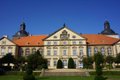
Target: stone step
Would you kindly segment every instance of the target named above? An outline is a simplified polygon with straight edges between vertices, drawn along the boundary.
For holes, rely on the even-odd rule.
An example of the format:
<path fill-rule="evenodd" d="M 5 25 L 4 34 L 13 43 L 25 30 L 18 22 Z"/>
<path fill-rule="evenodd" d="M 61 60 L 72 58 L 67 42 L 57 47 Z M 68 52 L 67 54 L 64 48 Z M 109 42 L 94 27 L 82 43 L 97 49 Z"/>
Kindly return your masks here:
<path fill-rule="evenodd" d="M 45 71 L 44 76 L 89 76 L 89 73 L 87 72 L 46 72 Z"/>

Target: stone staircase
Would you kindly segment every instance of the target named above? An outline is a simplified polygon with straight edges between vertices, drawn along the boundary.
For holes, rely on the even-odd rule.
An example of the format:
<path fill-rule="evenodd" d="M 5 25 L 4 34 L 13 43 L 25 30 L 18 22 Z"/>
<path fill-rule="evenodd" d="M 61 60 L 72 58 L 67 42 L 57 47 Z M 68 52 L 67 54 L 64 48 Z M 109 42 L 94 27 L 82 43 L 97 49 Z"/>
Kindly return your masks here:
<path fill-rule="evenodd" d="M 44 76 L 89 76 L 89 72 L 79 70 L 73 69 L 58 69 L 54 70 L 51 70 L 45 71 Z"/>

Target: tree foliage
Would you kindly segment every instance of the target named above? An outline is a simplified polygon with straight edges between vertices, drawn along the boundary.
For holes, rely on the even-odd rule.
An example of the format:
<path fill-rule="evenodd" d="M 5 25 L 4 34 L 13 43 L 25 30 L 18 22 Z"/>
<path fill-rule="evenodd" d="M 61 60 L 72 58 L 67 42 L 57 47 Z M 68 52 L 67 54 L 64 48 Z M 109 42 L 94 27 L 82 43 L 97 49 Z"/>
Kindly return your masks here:
<path fill-rule="evenodd" d="M 71 69 L 76 68 L 76 66 L 74 62 L 73 58 L 69 58 L 68 63 L 68 68 Z"/>
<path fill-rule="evenodd" d="M 63 64 L 61 60 L 59 59 L 57 63 L 57 69 L 59 69 L 63 68 Z"/>
<path fill-rule="evenodd" d="M 27 57 L 27 61 L 29 65 L 31 65 L 33 70 L 37 68 L 39 66 L 41 66 L 41 68 L 47 68 L 47 60 L 42 57 L 44 56 L 41 55 L 39 51 L 37 51 L 33 54 L 31 54 Z"/>
<path fill-rule="evenodd" d="M 113 68 L 112 67 L 112 63 L 114 62 L 114 57 L 110 56 L 107 56 L 105 61 L 109 64 L 109 69 Z"/>
<path fill-rule="evenodd" d="M 102 76 L 103 73 L 102 68 L 102 64 L 104 61 L 103 55 L 99 52 L 95 54 L 94 57 L 95 63 L 96 75 L 94 79 L 95 80 L 105 80 L 107 79 Z"/>
<path fill-rule="evenodd" d="M 115 59 L 115 63 L 119 64 L 120 62 L 120 53 L 116 55 Z"/>
<path fill-rule="evenodd" d="M 14 57 L 11 53 L 9 53 L 7 54 L 1 58 L 1 62 L 2 64 L 7 63 L 8 65 L 9 67 L 11 62 L 12 63 L 15 64 L 16 63 L 16 59 Z"/>
<path fill-rule="evenodd" d="M 93 68 L 92 63 L 93 65 L 93 61 L 94 61 L 92 57 L 84 57 L 83 60 L 83 68 L 88 68 L 86 69 L 91 68 Z"/>

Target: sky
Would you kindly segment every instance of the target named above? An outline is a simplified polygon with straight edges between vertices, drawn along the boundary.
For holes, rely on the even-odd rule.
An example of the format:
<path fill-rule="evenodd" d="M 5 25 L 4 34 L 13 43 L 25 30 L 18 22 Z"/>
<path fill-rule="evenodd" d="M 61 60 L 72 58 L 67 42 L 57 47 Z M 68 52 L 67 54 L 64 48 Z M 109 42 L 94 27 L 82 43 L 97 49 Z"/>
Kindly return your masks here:
<path fill-rule="evenodd" d="M 115 31 L 115 32 L 120 34 L 120 0 L 0 0 L 0 37 L 4 36 L 2 35 L 8 35 L 11 39 L 16 32 L 20 30 L 20 24 L 23 22 L 27 23 L 26 24 L 26 31 L 33 35 L 48 34 L 50 34 L 62 27 L 64 23 L 65 23 L 67 27 L 78 33 L 87 34 L 97 34 L 101 32 L 104 28 L 104 23 L 107 19 L 110 23 L 111 28 Z"/>

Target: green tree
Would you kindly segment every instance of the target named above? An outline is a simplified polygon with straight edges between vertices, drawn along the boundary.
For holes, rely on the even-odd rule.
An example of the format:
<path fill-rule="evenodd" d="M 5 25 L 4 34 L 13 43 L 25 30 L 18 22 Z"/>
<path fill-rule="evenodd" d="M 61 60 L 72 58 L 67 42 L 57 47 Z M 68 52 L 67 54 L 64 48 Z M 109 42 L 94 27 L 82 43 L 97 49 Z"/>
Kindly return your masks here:
<path fill-rule="evenodd" d="M 102 68 L 102 64 L 104 61 L 103 55 L 99 52 L 94 55 L 95 67 L 96 71 L 96 75 L 94 79 L 95 80 L 106 80 L 106 78 L 104 78 L 102 74 L 103 74 Z"/>
<path fill-rule="evenodd" d="M 42 68 L 42 70 L 41 74 L 43 74 L 39 76 L 43 76 L 45 71 L 45 70 L 43 69 L 48 68 L 47 65 L 47 59 L 44 59 L 43 57 L 39 51 L 38 49 L 34 54 L 30 54 L 27 58 L 28 63 L 31 67 L 33 70 L 37 69 L 39 66 L 41 70 Z"/>
<path fill-rule="evenodd" d="M 115 63 L 118 65 L 120 62 L 120 53 L 116 55 L 115 59 Z"/>
<path fill-rule="evenodd" d="M 20 71 L 22 71 L 22 70 L 25 66 L 26 59 L 24 58 L 26 57 L 20 56 L 17 58 L 17 63 L 19 67 Z"/>
<path fill-rule="evenodd" d="M 110 56 L 107 56 L 105 61 L 109 64 L 109 69 L 113 68 L 112 67 L 112 63 L 114 62 L 114 57 Z"/>
<path fill-rule="evenodd" d="M 86 69 L 90 68 L 93 68 L 93 64 L 92 66 L 94 59 L 93 61 L 93 57 L 87 56 L 89 57 L 84 57 L 83 60 L 83 68 L 88 68 Z"/>
<path fill-rule="evenodd" d="M 63 64 L 61 60 L 59 59 L 57 63 L 57 69 L 59 69 L 63 68 Z"/>
<path fill-rule="evenodd" d="M 27 64 L 27 68 L 25 73 L 23 77 L 23 80 L 36 80 L 36 79 L 33 74 L 32 66 L 29 64 Z"/>
<path fill-rule="evenodd" d="M 16 60 L 12 54 L 10 53 L 7 54 L 1 58 L 1 62 L 2 64 L 7 63 L 9 67 L 10 65 L 10 63 L 16 64 Z"/>
<path fill-rule="evenodd" d="M 76 67 L 74 62 L 73 58 L 69 58 L 68 63 L 68 68 L 71 69 L 75 68 Z"/>

